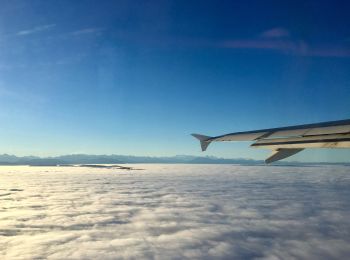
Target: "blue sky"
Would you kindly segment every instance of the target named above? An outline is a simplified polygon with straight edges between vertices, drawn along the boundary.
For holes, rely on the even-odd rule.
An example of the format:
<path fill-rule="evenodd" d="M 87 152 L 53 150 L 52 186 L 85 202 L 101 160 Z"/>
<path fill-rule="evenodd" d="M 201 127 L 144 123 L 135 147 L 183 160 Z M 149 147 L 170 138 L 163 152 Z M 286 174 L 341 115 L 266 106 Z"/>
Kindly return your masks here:
<path fill-rule="evenodd" d="M 189 134 L 195 132 L 211 135 L 217 135 L 239 131 L 350 118 L 350 20 L 348 16 L 349 4 L 344 1 L 295 1 L 288 3 L 277 1 L 26 1 L 2 1 L 0 11 L 0 121 L 1 152 L 22 155 L 30 154 L 42 156 L 77 153 L 151 155 L 159 156 L 180 154 L 211 155 L 233 158 L 265 158 L 269 151 L 250 149 L 248 143 L 229 143 L 212 145 L 206 153 L 201 153 L 197 142 Z M 350 154 L 347 150 L 311 150 L 296 155 L 292 159 L 305 160 L 348 161 Z"/>

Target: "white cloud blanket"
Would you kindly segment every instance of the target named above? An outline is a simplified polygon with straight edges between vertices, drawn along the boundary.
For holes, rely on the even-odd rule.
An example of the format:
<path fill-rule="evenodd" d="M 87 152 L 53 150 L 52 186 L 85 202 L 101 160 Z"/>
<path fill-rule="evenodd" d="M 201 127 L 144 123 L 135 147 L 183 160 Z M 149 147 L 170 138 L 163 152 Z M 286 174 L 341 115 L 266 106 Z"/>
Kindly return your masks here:
<path fill-rule="evenodd" d="M 318 259 L 347 258 L 350 254 L 350 167 L 340 166 L 295 167 L 215 165 L 138 165 L 143 171 L 65 167 L 0 167 L 0 259 L 187 259 L 249 259 L 253 258 L 280 259 L 296 258 L 301 259 Z"/>

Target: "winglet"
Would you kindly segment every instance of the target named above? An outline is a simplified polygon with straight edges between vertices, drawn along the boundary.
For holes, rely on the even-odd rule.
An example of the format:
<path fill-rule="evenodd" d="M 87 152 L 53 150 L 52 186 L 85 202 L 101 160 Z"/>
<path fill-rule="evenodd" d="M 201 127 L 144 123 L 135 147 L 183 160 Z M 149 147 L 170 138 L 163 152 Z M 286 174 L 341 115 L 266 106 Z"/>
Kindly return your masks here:
<path fill-rule="evenodd" d="M 275 150 L 272 155 L 265 160 L 265 163 L 269 164 L 270 163 L 280 160 L 281 160 L 288 157 L 293 155 L 303 150 L 305 149 L 302 149 L 290 148 L 286 149 L 281 148 L 276 150 Z"/>
<path fill-rule="evenodd" d="M 211 141 L 210 142 L 211 137 L 203 135 L 197 134 L 190 134 L 194 137 L 197 138 L 200 142 L 201 147 L 202 151 L 205 151 L 209 145 Z"/>

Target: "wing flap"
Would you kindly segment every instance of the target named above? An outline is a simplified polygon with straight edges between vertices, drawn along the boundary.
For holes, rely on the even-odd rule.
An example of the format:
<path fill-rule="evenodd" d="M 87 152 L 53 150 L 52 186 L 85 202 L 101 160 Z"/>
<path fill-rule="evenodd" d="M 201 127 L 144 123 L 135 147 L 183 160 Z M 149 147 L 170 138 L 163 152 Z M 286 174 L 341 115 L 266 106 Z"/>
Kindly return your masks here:
<path fill-rule="evenodd" d="M 265 161 L 267 164 L 280 160 L 284 159 L 293 155 L 305 149 L 278 149 L 274 151 L 272 155 L 265 160 Z"/>
<path fill-rule="evenodd" d="M 339 126 L 334 126 L 322 127 L 310 128 L 302 129 L 288 130 L 284 130 L 272 132 L 269 136 L 269 138 L 281 137 L 294 136 L 311 136 L 320 135 L 337 134 L 341 134 L 350 133 L 350 125 L 343 125 Z"/>
<path fill-rule="evenodd" d="M 350 125 L 344 125 L 340 126 L 334 126 L 319 128 L 313 128 L 306 132 L 305 135 L 305 136 L 316 135 L 335 134 L 341 134 L 350 133 Z"/>
<path fill-rule="evenodd" d="M 250 146 L 254 147 L 267 148 L 273 149 L 282 148 L 328 148 L 326 147 L 333 148 L 345 148 L 349 147 L 350 139 L 350 134 L 336 134 L 330 135 L 317 135 L 297 137 L 284 138 L 264 139 L 258 140 Z"/>

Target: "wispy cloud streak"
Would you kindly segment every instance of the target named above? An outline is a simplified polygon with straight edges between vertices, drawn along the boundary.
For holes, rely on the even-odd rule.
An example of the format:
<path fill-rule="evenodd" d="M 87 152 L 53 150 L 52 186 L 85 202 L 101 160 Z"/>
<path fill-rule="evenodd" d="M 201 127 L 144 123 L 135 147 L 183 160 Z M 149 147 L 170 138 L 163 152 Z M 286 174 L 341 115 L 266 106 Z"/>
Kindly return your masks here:
<path fill-rule="evenodd" d="M 57 25 L 53 24 L 49 24 L 47 25 L 37 26 L 29 29 L 23 30 L 20 31 L 15 34 L 18 36 L 25 36 L 49 30 L 55 27 Z"/>
<path fill-rule="evenodd" d="M 323 57 L 346 58 L 350 57 L 350 47 L 347 41 L 345 40 L 341 43 L 330 43 L 322 45 L 318 43 L 311 43 L 307 40 L 294 37 L 292 35 L 286 28 L 278 27 L 264 31 L 252 38 L 242 38 L 217 40 L 201 38 L 181 37 L 162 37 L 158 35 L 142 35 L 130 32 L 120 32 L 115 34 L 117 37 L 130 42 L 145 45 L 155 45 L 161 47 L 200 48 L 213 48 L 236 49 L 259 50 L 274 51 L 283 55 L 290 55 L 312 57 Z"/>
<path fill-rule="evenodd" d="M 221 48 L 238 49 L 249 49 L 266 50 L 277 51 L 284 54 L 289 55 L 307 56 L 314 57 L 338 57 L 345 58 L 350 57 L 350 50 L 349 46 L 343 45 L 329 45 L 325 46 L 315 45 L 308 44 L 306 41 L 298 39 L 292 39 L 289 31 L 283 28 L 274 28 L 261 33 L 258 38 L 248 39 L 238 39 L 223 41 L 218 43 L 217 47 Z"/>
<path fill-rule="evenodd" d="M 306 42 L 302 41 L 297 42 L 289 40 L 259 40 L 239 40 L 225 41 L 218 44 L 218 47 L 224 48 L 237 49 L 256 49 L 277 51 L 283 53 L 283 54 L 304 56 L 319 57 L 341 57 L 343 58 L 350 57 L 350 48 L 342 47 L 344 46 L 338 47 L 330 46 L 326 47 L 318 46 L 313 47 L 313 46 L 307 44 Z"/>
<path fill-rule="evenodd" d="M 287 29 L 279 27 L 275 28 L 273 28 L 266 31 L 262 32 L 260 36 L 264 38 L 278 38 L 289 37 L 290 35 L 289 31 Z"/>
<path fill-rule="evenodd" d="M 100 28 L 96 28 L 94 27 L 92 28 L 86 28 L 79 30 L 71 32 L 70 34 L 73 35 L 77 36 L 82 35 L 97 34 L 101 33 L 104 29 Z"/>

